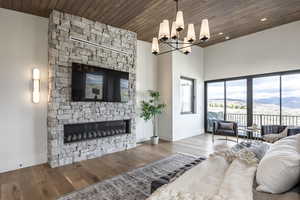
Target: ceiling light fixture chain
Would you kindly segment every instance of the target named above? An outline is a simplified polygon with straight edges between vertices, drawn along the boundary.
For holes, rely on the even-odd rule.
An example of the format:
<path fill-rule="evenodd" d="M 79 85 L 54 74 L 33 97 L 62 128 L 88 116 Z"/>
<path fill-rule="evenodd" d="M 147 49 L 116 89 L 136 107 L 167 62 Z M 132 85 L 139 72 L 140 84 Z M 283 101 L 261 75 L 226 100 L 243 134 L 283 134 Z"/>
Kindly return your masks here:
<path fill-rule="evenodd" d="M 192 52 L 191 46 L 198 45 L 209 40 L 210 38 L 210 33 L 208 19 L 203 19 L 200 30 L 199 40 L 197 42 L 195 31 L 194 24 L 188 24 L 187 32 L 187 36 L 183 38 L 180 38 L 180 32 L 185 29 L 184 23 L 183 12 L 179 8 L 179 0 L 174 0 L 176 3 L 176 19 L 172 23 L 170 32 L 170 27 L 169 20 L 165 19 L 160 23 L 158 37 L 154 37 L 152 41 L 152 53 L 155 55 L 159 55 L 167 53 L 174 51 L 179 51 L 187 55 Z M 160 47 L 159 49 L 160 44 L 164 44 L 168 45 L 171 49 L 160 53 Z"/>

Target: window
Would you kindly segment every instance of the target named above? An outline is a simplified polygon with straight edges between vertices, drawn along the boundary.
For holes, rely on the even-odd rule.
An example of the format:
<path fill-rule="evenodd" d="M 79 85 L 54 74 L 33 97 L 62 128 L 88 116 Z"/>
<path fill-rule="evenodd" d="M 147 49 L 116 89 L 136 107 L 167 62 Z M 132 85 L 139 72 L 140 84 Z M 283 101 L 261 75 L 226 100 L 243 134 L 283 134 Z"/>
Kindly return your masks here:
<path fill-rule="evenodd" d="M 193 113 L 195 112 L 194 107 L 194 80 L 189 78 L 181 77 L 180 80 L 180 98 L 181 114 L 186 114 Z"/>
<path fill-rule="evenodd" d="M 300 83 L 299 85 L 300 79 L 300 74 L 298 73 L 299 74 L 283 75 L 282 78 L 282 116 L 281 121 L 282 119 L 282 125 L 297 126 L 300 124 Z"/>
<path fill-rule="evenodd" d="M 237 122 L 239 126 L 247 126 L 247 80 L 245 79 L 238 79 L 240 80 L 236 80 L 226 81 L 226 120 L 233 121 Z"/>
<path fill-rule="evenodd" d="M 280 76 L 267 76 L 265 77 L 253 78 L 253 124 L 260 125 L 258 126 L 265 125 L 279 125 L 280 123 Z"/>

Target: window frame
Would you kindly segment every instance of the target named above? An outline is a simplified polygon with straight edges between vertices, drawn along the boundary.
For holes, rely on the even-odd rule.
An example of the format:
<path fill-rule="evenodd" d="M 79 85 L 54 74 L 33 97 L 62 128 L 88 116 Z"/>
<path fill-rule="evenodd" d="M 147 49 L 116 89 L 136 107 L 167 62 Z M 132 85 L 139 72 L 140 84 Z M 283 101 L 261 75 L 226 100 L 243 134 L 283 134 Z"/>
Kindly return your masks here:
<path fill-rule="evenodd" d="M 180 114 L 183 115 L 190 114 L 194 114 L 196 113 L 195 104 L 196 100 L 194 99 L 196 99 L 195 84 L 196 80 L 195 79 L 184 76 L 180 76 L 180 95 L 181 93 L 181 80 L 191 81 L 192 85 L 192 89 L 191 102 L 191 111 L 189 112 L 182 112 L 181 105 L 181 100 L 182 100 L 180 96 Z"/>

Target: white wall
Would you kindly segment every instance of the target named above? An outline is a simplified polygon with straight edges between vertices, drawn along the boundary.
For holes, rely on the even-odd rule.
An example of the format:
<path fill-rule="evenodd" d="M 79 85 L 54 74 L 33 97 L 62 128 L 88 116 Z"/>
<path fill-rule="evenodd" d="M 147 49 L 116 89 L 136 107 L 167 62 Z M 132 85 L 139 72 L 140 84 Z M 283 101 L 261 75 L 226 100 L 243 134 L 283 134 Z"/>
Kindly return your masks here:
<path fill-rule="evenodd" d="M 137 68 L 136 75 L 137 81 L 136 86 L 137 90 L 137 96 L 136 100 L 137 104 L 137 116 L 136 120 L 137 124 L 136 123 L 137 142 L 145 141 L 150 139 L 153 134 L 153 126 L 151 121 L 146 122 L 139 117 L 141 111 L 140 104 L 142 100 L 147 100 L 148 94 L 148 90 L 157 90 L 157 57 L 151 54 L 151 43 L 141 41 L 137 41 Z"/>
<path fill-rule="evenodd" d="M 208 47 L 204 49 L 205 80 L 209 80 L 247 75 L 260 74 L 264 73 L 282 71 L 300 69 L 300 21 L 299 21 L 284 25 L 246 36 L 228 41 Z"/>
<path fill-rule="evenodd" d="M 158 125 L 158 134 L 160 138 L 168 141 L 172 141 L 173 139 L 173 129 L 172 124 L 173 126 L 172 113 L 172 54 L 164 54 L 159 56 L 158 57 L 158 90 L 160 93 L 161 97 L 161 101 L 166 104 L 166 107 L 163 113 L 159 116 Z"/>
<path fill-rule="evenodd" d="M 204 95 L 204 86 L 203 81 L 204 77 L 203 56 L 203 49 L 199 47 L 193 47 L 193 50 L 191 54 L 187 56 L 179 52 L 175 52 L 167 54 L 161 55 L 158 58 L 158 88 L 161 94 L 162 101 L 167 104 L 166 110 L 163 113 L 159 118 L 159 136 L 163 139 L 170 141 L 174 141 L 204 133 L 203 112 L 204 107 L 203 103 Z M 195 79 L 196 89 L 195 87 L 196 101 L 196 113 L 192 114 L 181 114 L 180 109 L 180 77 L 182 76 Z"/>
<path fill-rule="evenodd" d="M 192 53 L 188 55 L 185 55 L 179 52 L 174 52 L 172 58 L 173 68 L 173 78 L 172 76 L 173 88 L 172 87 L 173 94 L 172 99 L 173 105 L 173 135 L 172 139 L 174 141 L 204 133 L 204 120 L 203 122 L 204 114 L 204 86 L 203 82 L 204 80 L 203 53 L 203 49 L 199 47 L 193 47 Z M 194 114 L 181 114 L 180 99 L 180 76 L 191 78 L 195 80 L 195 97 L 196 95 L 195 103 L 196 109 Z"/>
<path fill-rule="evenodd" d="M 47 37 L 48 21 L 47 19 L 21 13 L 0 8 L 0 22 L 1 26 L 0 31 L 0 89 L 1 96 L 0 101 L 0 172 L 16 169 L 21 165 L 24 167 L 46 162 L 47 158 L 47 76 L 47 65 L 48 61 L 47 54 Z M 33 105 L 31 97 L 31 74 L 34 67 L 41 69 L 41 102 Z"/>
<path fill-rule="evenodd" d="M 137 139 L 138 142 L 149 140 L 153 133 L 153 127 L 151 121 L 145 122 L 139 117 L 140 111 L 140 104 L 141 100 L 146 100 L 148 96 L 147 90 L 158 90 L 161 95 L 161 101 L 167 104 L 166 108 L 159 118 L 158 131 L 160 138 L 169 141 L 173 141 L 204 133 L 204 126 L 203 117 L 204 107 L 203 103 L 204 95 L 204 86 L 203 82 L 204 78 L 203 61 L 203 49 L 199 47 L 194 47 L 192 53 L 187 56 L 180 53 L 173 53 L 157 56 L 153 56 L 151 53 L 151 44 L 147 42 L 138 41 L 137 46 L 137 117 L 136 119 L 137 123 L 136 127 Z M 196 113 L 192 114 L 182 115 L 180 112 L 180 76 L 190 77 L 196 80 Z"/>

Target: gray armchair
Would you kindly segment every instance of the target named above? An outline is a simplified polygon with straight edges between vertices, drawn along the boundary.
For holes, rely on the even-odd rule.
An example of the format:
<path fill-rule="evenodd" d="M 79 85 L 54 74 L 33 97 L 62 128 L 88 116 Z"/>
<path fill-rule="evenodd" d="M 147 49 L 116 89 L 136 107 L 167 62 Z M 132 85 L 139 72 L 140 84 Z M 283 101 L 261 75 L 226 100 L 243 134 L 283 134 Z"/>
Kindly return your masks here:
<path fill-rule="evenodd" d="M 236 122 L 228 121 L 223 121 L 217 120 L 219 121 L 214 121 L 213 126 L 212 140 L 214 143 L 214 139 L 215 135 L 217 135 L 226 136 L 225 140 L 227 141 L 228 140 L 228 136 L 231 136 L 236 137 L 236 141 L 232 140 L 230 140 L 238 143 L 238 126 Z"/>

